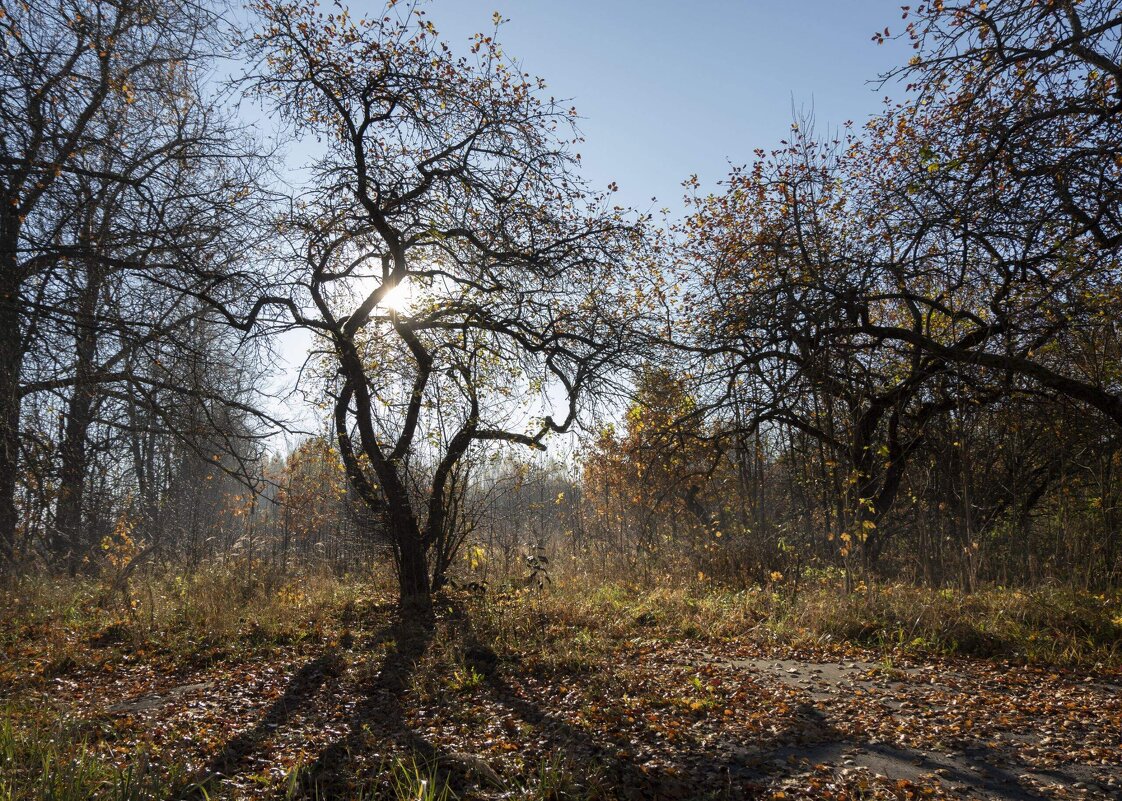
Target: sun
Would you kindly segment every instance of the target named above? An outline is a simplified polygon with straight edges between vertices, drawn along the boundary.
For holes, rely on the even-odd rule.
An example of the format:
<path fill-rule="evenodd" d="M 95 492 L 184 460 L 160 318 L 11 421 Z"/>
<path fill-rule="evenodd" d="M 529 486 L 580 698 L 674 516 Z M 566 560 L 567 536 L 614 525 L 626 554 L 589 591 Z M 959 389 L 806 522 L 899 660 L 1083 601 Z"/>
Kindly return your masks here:
<path fill-rule="evenodd" d="M 390 311 L 400 313 L 408 310 L 409 305 L 412 298 L 412 294 L 411 290 L 405 281 L 402 282 L 391 288 L 382 298 L 379 305 L 384 308 Z"/>

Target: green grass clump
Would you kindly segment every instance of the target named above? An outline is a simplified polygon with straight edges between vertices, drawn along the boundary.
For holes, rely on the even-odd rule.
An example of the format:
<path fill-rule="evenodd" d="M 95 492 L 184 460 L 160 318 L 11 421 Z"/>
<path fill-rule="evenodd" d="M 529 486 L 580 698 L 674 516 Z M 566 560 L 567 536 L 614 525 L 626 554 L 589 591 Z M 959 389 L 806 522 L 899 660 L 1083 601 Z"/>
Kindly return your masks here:
<path fill-rule="evenodd" d="M 179 777 L 176 773 L 159 770 L 149 762 L 146 754 L 140 753 L 121 763 L 108 759 L 87 743 L 74 728 L 57 721 L 43 725 L 41 720 L 26 726 L 17 725 L 19 713 L 10 707 L 0 711 L 0 801 L 153 801 L 169 797 Z"/>

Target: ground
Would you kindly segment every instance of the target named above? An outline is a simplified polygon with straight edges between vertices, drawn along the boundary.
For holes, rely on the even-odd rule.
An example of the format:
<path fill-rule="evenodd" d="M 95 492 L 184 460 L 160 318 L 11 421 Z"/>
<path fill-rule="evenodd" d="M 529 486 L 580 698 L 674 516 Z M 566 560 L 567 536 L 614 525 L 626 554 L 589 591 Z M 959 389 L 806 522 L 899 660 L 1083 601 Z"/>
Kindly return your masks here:
<path fill-rule="evenodd" d="M 26 618 L 4 630 L 5 667 L 0 669 L 0 707 L 8 719 L 7 763 L 15 777 L 32 728 L 59 727 L 59 736 L 84 755 L 160 778 L 152 797 L 237 798 L 687 799 L 784 798 L 1122 798 L 1122 675 L 1115 664 L 1022 664 L 1023 660 L 930 654 L 910 649 L 863 646 L 827 637 L 793 639 L 765 626 L 712 630 L 674 608 L 609 593 L 578 606 L 523 592 L 443 597 L 432 616 L 402 621 L 390 595 L 362 586 L 314 603 L 296 596 L 258 621 L 252 608 L 217 633 L 188 620 L 141 624 L 142 613 L 91 629 L 88 616 Z M 30 798 L 33 779 L 23 774 L 0 798 Z"/>

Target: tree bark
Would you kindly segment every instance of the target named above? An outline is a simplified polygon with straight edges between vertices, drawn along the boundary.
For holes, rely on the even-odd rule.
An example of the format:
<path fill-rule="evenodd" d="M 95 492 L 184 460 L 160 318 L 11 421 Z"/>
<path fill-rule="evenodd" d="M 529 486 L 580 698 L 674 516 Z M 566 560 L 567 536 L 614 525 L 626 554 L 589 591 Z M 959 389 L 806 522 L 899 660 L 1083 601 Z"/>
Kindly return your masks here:
<path fill-rule="evenodd" d="M 81 294 L 75 322 L 75 384 L 67 411 L 64 439 L 60 449 L 60 483 L 56 517 L 55 555 L 63 558 L 70 576 L 76 575 L 89 544 L 83 541 L 83 499 L 88 460 L 87 442 L 96 396 L 93 379 L 97 346 L 96 308 L 101 282 L 96 270 L 91 269 L 88 273 L 87 283 Z"/>
<path fill-rule="evenodd" d="M 431 586 L 426 555 L 415 525 L 412 533 L 405 531 L 399 532 L 395 530 L 394 534 L 398 556 L 398 570 L 401 607 L 425 607 L 431 604 Z"/>
<path fill-rule="evenodd" d="M 16 248 L 18 224 L 9 210 L 0 210 L 0 570 L 7 569 L 14 561 L 19 519 L 16 497 L 20 439 L 20 389 L 23 354 L 22 330 L 20 312 L 20 279 Z"/>

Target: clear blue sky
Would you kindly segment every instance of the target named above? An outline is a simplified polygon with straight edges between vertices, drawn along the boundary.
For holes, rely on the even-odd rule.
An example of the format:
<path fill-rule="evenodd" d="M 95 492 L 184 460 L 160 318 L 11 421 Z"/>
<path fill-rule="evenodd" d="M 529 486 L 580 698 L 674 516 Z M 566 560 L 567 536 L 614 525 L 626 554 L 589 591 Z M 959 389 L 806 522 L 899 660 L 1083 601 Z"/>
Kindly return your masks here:
<path fill-rule="evenodd" d="M 588 178 L 601 188 L 614 179 L 620 184 L 622 202 L 647 210 L 653 195 L 663 204 L 677 209 L 683 180 L 695 172 L 709 188 L 727 173 L 728 164 L 748 162 L 755 147 L 769 149 L 787 134 L 793 108 L 814 109 L 819 126 L 836 126 L 850 118 L 858 123 L 879 109 L 885 94 L 900 95 L 899 87 L 877 88 L 869 81 L 910 57 L 910 49 L 898 41 L 878 47 L 870 37 L 887 26 L 896 34 L 901 26 L 900 0 L 539 0 L 435 0 L 427 6 L 430 18 L 454 46 L 476 30 L 490 30 L 492 12 L 499 11 L 508 19 L 500 34 L 507 53 L 521 61 L 525 70 L 544 78 L 554 96 L 572 99 L 583 119 L 580 127 L 588 140 L 581 148 Z M 369 11 L 374 6 L 356 2 L 353 11 Z"/>

